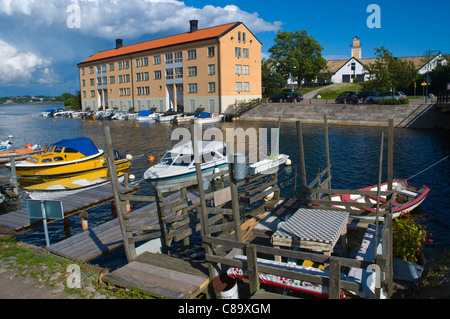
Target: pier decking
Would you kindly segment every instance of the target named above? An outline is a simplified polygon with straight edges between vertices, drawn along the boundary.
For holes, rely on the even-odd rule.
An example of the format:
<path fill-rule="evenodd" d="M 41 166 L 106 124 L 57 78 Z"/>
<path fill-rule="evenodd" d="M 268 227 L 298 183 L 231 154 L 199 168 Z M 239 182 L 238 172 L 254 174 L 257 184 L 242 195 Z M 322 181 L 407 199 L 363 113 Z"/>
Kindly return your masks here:
<path fill-rule="evenodd" d="M 111 185 L 107 184 L 89 190 L 81 191 L 77 193 L 60 199 L 62 201 L 64 212 L 64 217 L 67 217 L 81 213 L 81 212 L 103 204 L 112 201 L 114 197 Z M 18 233 L 29 230 L 41 224 L 42 222 L 38 220 L 30 220 L 28 216 L 28 209 L 25 204 L 21 209 L 2 215 L 0 215 L 0 232 L 10 233 Z M 120 192 L 129 193 L 136 192 L 139 188 L 126 188 L 122 187 Z"/>

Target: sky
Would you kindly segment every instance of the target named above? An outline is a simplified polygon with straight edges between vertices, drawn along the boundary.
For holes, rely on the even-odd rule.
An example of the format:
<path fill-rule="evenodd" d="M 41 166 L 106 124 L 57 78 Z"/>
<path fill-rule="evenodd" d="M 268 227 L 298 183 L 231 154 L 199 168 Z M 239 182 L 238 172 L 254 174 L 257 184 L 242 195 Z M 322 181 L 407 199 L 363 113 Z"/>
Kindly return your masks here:
<path fill-rule="evenodd" d="M 79 88 L 79 81 L 77 64 L 97 52 L 115 48 L 115 39 L 123 38 L 124 46 L 189 31 L 189 19 L 199 20 L 199 29 L 239 21 L 243 22 L 262 43 L 262 57 L 270 57 L 268 52 L 278 31 L 292 31 L 305 30 L 319 42 L 323 48 L 322 55 L 327 59 L 348 59 L 353 37 L 358 36 L 361 40 L 363 58 L 374 58 L 374 48 L 385 47 L 397 57 L 422 56 L 427 51 L 450 53 L 449 28 L 450 0 L 409 1 L 377 0 L 329 0 L 315 1 L 231 0 L 225 1 L 195 0 L 0 0 L 0 96 L 37 95 L 57 96 L 65 92 L 75 93 Z"/>

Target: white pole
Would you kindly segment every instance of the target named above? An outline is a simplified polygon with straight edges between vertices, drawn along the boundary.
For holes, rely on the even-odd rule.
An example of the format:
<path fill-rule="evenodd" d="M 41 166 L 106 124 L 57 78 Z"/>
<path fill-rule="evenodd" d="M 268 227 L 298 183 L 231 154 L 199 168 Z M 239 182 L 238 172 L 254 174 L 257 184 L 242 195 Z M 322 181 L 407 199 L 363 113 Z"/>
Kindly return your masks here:
<path fill-rule="evenodd" d="M 44 201 L 41 201 L 41 211 L 43 220 L 43 224 L 45 236 L 46 242 L 46 247 L 48 247 L 50 246 L 50 242 L 49 238 L 47 222 L 46 217 L 46 213 L 45 208 Z"/>

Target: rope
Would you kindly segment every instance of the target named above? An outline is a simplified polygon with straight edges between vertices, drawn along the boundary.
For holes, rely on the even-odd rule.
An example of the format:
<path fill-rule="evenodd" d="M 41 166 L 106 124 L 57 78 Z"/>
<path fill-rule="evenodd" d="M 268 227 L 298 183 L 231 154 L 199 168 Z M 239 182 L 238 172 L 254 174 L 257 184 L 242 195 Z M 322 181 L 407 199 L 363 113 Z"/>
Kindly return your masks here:
<path fill-rule="evenodd" d="M 427 168 L 412 176 L 405 180 L 408 180 L 424 172 L 438 164 L 449 157 L 450 155 L 449 153 L 448 155 L 443 158 L 437 162 L 428 167 Z"/>

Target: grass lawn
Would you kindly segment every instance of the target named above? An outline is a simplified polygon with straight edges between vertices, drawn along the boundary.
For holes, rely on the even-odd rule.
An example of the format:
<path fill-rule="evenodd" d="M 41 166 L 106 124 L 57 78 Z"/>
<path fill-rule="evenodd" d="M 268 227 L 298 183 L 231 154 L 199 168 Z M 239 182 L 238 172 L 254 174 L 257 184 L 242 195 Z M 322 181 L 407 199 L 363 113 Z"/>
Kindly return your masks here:
<path fill-rule="evenodd" d="M 333 100 L 342 93 L 346 91 L 354 91 L 358 93 L 358 92 L 362 90 L 362 86 L 360 84 L 354 83 L 342 83 L 334 86 L 333 87 L 325 88 L 318 93 L 321 97 L 321 99 L 331 99 Z"/>

